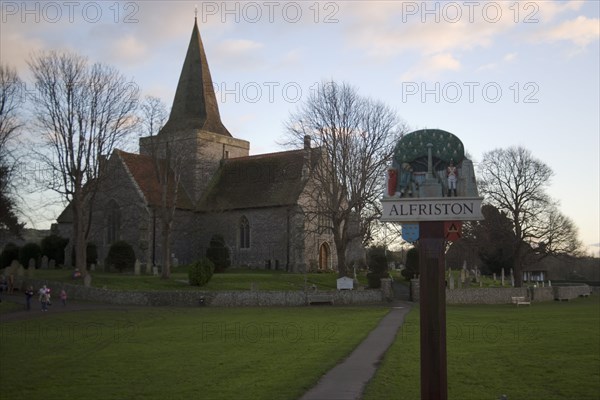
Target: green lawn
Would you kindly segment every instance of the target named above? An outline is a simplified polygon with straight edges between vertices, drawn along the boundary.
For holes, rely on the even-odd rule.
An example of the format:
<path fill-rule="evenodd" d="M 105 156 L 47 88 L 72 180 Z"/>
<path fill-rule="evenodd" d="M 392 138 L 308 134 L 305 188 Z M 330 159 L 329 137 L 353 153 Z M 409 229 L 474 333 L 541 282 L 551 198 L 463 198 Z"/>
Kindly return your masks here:
<path fill-rule="evenodd" d="M 186 283 L 188 278 L 186 267 L 178 267 L 171 275 L 170 280 L 165 280 L 149 275 L 136 276 L 131 273 L 116 273 L 92 272 L 92 286 L 116 290 L 138 291 L 159 290 L 208 290 L 212 291 L 245 290 L 250 290 L 253 282 L 260 290 L 275 291 L 280 290 L 287 291 L 304 289 L 306 283 L 310 288 L 313 284 L 322 290 L 332 290 L 337 288 L 336 281 L 338 277 L 336 273 L 307 273 L 305 283 L 305 274 L 289 273 L 277 271 L 238 269 L 229 270 L 224 273 L 214 274 L 208 284 L 201 288 L 191 286 Z M 81 279 L 77 280 L 70 279 L 71 270 L 36 270 L 33 278 L 77 284 L 83 284 Z M 366 276 L 359 276 L 359 283 L 367 285 Z"/>
<path fill-rule="evenodd" d="M 511 400 L 556 400 L 561 399 L 600 400 L 600 300 L 597 296 L 586 299 L 578 299 L 567 302 L 534 303 L 530 307 L 506 305 L 492 306 L 448 306 L 447 311 L 447 331 L 448 393 L 450 399 L 463 400 L 497 399 L 504 393 Z M 416 306 L 408 316 L 402 329 L 373 380 L 368 387 L 365 400 L 394 399 L 420 399 L 419 342 L 419 310 Z"/>
<path fill-rule="evenodd" d="M 98 312 L 91 311 L 52 315 L 51 310 L 42 318 L 0 324 L 0 387 L 6 398 L 77 399 L 296 399 L 316 383 L 320 376 L 351 352 L 388 311 L 386 307 L 313 307 L 309 308 L 257 308 L 227 309 L 217 308 L 171 309 L 161 308 Z"/>

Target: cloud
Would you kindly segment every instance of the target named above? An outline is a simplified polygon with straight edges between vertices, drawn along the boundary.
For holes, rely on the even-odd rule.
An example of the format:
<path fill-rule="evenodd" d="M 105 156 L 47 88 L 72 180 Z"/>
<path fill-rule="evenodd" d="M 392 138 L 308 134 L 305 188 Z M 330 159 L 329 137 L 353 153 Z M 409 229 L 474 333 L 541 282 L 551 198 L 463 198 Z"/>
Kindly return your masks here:
<path fill-rule="evenodd" d="M 445 71 L 455 71 L 461 69 L 461 63 L 449 53 L 443 53 L 423 58 L 420 62 L 401 76 L 401 81 L 406 82 L 418 78 L 428 79 L 435 78 Z"/>
<path fill-rule="evenodd" d="M 492 11 L 484 17 L 481 9 L 472 12 L 460 3 L 454 3 L 458 9 L 446 10 L 444 3 L 435 3 L 437 12 L 429 13 L 433 8 L 428 3 L 404 2 L 369 2 L 352 2 L 347 8 L 351 21 L 345 25 L 347 40 L 350 46 L 363 49 L 369 57 L 386 59 L 409 52 L 415 52 L 425 55 L 429 55 L 460 50 L 469 50 L 492 45 L 498 36 L 516 27 L 516 25 L 509 13 L 510 4 L 493 3 L 501 9 L 497 10 L 499 17 L 495 18 Z M 415 8 L 412 13 L 408 13 L 408 4 Z M 381 6 L 381 10 L 373 11 Z"/>
<path fill-rule="evenodd" d="M 523 4 L 519 9 L 519 21 L 537 19 L 547 23 L 552 21 L 562 14 L 571 11 L 577 11 L 584 5 L 585 1 L 569 1 L 565 2 L 551 1 L 545 1 L 541 2 L 532 2 Z M 515 10 L 514 6 L 512 9 Z"/>
<path fill-rule="evenodd" d="M 148 48 L 145 44 L 141 42 L 135 37 L 130 34 L 115 41 L 114 46 L 115 53 L 114 57 L 120 61 L 129 64 L 137 62 L 140 62 L 146 58 L 147 54 Z"/>
<path fill-rule="evenodd" d="M 517 57 L 517 53 L 508 53 L 503 57 L 503 61 L 507 62 L 511 62 L 515 60 Z"/>
<path fill-rule="evenodd" d="M 600 35 L 600 19 L 596 18 L 588 18 L 584 16 L 579 16 L 575 19 L 566 21 L 555 27 L 539 32 L 536 36 L 537 40 L 550 42 L 563 41 L 570 41 L 580 48 L 584 48 L 591 43 L 599 39 Z"/>
<path fill-rule="evenodd" d="M 220 42 L 215 48 L 211 57 L 211 62 L 218 64 L 222 67 L 229 68 L 242 68 L 246 70 L 253 68 L 258 68 L 264 64 L 264 59 L 260 53 L 264 46 L 264 44 L 255 41 L 244 39 L 229 39 Z"/>

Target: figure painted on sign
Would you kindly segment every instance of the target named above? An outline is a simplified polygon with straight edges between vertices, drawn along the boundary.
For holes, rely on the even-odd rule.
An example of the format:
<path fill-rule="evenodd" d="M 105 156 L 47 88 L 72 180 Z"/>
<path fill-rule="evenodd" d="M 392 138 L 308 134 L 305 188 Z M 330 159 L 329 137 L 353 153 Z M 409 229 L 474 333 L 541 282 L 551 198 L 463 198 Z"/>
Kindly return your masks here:
<path fill-rule="evenodd" d="M 447 179 L 448 183 L 448 191 L 447 196 L 450 197 L 452 196 L 452 190 L 454 193 L 454 197 L 458 196 L 457 195 L 457 191 L 456 189 L 458 177 L 458 170 L 453 161 L 450 161 L 450 162 L 446 170 Z"/>
<path fill-rule="evenodd" d="M 410 164 L 406 163 L 402 163 L 401 167 L 399 170 L 399 189 L 400 197 L 410 196 L 412 197 L 413 190 L 412 186 L 413 182 L 413 170 Z"/>

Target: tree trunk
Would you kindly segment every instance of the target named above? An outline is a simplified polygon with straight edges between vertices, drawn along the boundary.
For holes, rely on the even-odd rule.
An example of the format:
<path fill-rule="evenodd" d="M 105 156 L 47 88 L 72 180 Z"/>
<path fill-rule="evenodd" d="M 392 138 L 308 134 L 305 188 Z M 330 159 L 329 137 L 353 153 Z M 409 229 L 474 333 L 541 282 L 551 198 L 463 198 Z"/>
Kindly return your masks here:
<path fill-rule="evenodd" d="M 162 268 L 161 279 L 170 279 L 170 264 L 171 260 L 170 255 L 170 233 L 171 235 L 170 223 L 163 219 L 161 236 L 163 253 L 162 254 Z M 162 217 L 165 218 L 165 216 Z"/>
<path fill-rule="evenodd" d="M 74 252 L 76 261 L 75 266 L 80 272 L 82 277 L 87 276 L 86 259 L 86 246 L 84 220 L 85 220 L 83 206 L 80 200 L 73 198 L 73 240 Z"/>

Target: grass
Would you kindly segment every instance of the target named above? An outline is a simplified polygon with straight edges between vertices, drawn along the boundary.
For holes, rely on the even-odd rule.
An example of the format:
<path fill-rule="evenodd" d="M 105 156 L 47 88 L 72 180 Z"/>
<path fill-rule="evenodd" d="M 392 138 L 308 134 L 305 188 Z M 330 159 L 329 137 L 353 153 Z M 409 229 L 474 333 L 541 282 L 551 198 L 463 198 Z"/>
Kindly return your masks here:
<path fill-rule="evenodd" d="M 118 311 L 91 311 L 52 315 L 51 311 L 38 319 L 0 324 L 0 347 L 2 358 L 0 365 L 0 388 L 12 398 L 159 399 L 173 398 L 234 399 L 296 399 L 318 381 L 319 377 L 353 350 L 389 309 L 383 307 L 316 308 L 173 309 L 134 309 Z"/>
<path fill-rule="evenodd" d="M 233 291 L 250 290 L 253 282 L 259 290 L 272 291 L 284 291 L 303 290 L 306 283 L 309 287 L 313 285 L 322 290 L 332 290 L 337 288 L 336 280 L 338 277 L 336 273 L 312 273 L 306 274 L 306 282 L 304 274 L 260 270 L 234 269 L 229 270 L 224 273 L 214 274 L 208 284 L 200 288 L 187 285 L 187 267 L 179 267 L 173 270 L 170 280 L 165 280 L 149 275 L 136 276 L 131 273 L 118 273 L 92 272 L 92 286 L 114 290 L 132 291 L 169 290 L 190 290 Z M 82 279 L 74 280 L 70 277 L 71 270 L 36 270 L 33 278 L 38 279 L 76 284 L 83 284 Z M 366 285 L 366 276 L 359 276 L 359 283 Z"/>
<path fill-rule="evenodd" d="M 535 303 L 529 307 L 517 307 L 510 305 L 486 306 L 448 306 L 447 311 L 447 334 L 448 390 L 449 399 L 469 400 L 496 399 L 505 394 L 512 400 L 556 400 L 561 399 L 600 400 L 600 303 L 598 297 L 593 296 L 587 299 L 579 299 L 568 302 Z M 367 389 L 365 400 L 389 398 L 400 399 L 420 399 L 419 342 L 419 310 L 416 306 L 407 317 L 404 325 L 395 342 L 386 355 L 381 367 Z"/>

